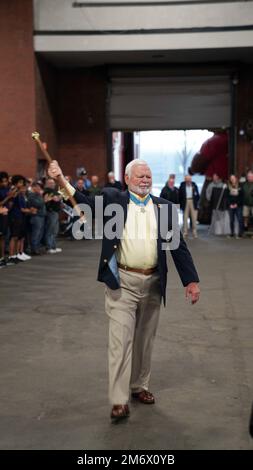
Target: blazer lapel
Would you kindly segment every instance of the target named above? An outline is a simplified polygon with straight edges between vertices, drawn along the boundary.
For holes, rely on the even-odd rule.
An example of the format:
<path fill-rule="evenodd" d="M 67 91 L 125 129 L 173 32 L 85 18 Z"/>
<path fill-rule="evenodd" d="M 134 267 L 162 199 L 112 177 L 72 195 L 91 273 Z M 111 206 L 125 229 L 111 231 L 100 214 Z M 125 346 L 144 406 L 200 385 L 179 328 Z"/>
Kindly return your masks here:
<path fill-rule="evenodd" d="M 155 213 L 157 224 L 157 231 L 158 235 L 157 239 L 158 241 L 158 245 L 159 245 L 161 237 L 160 234 L 160 229 L 159 231 L 160 223 L 160 206 L 159 199 L 152 195 L 150 195 L 154 205 L 156 206 L 155 209 Z"/>
<path fill-rule="evenodd" d="M 121 193 L 121 201 L 124 212 L 124 225 L 125 225 L 127 217 L 127 213 L 129 201 L 130 198 L 129 191 L 127 190 Z"/>

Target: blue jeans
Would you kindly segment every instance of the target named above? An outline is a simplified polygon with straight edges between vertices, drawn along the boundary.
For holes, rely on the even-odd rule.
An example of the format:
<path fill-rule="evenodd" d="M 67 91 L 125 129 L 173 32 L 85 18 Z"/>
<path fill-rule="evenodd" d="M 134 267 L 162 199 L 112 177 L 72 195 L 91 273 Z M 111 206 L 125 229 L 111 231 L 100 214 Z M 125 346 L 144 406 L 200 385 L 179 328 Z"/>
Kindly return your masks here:
<path fill-rule="evenodd" d="M 36 252 L 39 250 L 41 242 L 43 236 L 45 221 L 45 217 L 43 216 L 39 216 L 36 215 L 32 216 L 30 221 L 31 227 L 31 248 L 32 252 Z"/>
<path fill-rule="evenodd" d="M 230 221 L 230 225 L 231 235 L 234 235 L 235 217 L 237 218 L 239 227 L 239 231 L 238 235 L 241 236 L 242 236 L 243 232 L 243 225 L 242 208 L 240 207 L 236 207 L 238 208 L 230 208 L 229 211 Z"/>
<path fill-rule="evenodd" d="M 59 213 L 57 212 L 52 211 L 47 213 L 46 220 L 45 235 L 45 239 L 46 245 L 48 249 L 55 249 L 56 247 L 56 238 L 58 234 L 59 228 Z"/>

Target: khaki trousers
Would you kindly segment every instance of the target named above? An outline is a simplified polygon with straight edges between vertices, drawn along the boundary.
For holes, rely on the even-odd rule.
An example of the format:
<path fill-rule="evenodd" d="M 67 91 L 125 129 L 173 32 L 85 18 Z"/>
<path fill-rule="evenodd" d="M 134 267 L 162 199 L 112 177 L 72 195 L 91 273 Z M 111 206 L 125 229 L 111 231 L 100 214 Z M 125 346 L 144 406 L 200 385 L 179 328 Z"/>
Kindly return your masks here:
<path fill-rule="evenodd" d="M 158 272 L 148 276 L 119 269 L 120 281 L 120 288 L 116 290 L 111 290 L 106 285 L 105 292 L 105 309 L 109 319 L 109 400 L 112 405 L 128 403 L 130 389 L 137 392 L 143 389 L 148 390 L 151 370 L 151 358 L 154 340 L 157 328 L 159 317 L 161 298 Z"/>
<path fill-rule="evenodd" d="M 192 223 L 192 231 L 195 236 L 197 233 L 197 228 L 196 224 L 197 212 L 194 208 L 193 201 L 192 199 L 187 199 L 186 204 L 185 211 L 184 209 L 183 224 L 183 234 L 186 235 L 187 235 L 188 231 L 188 218 L 191 217 Z"/>

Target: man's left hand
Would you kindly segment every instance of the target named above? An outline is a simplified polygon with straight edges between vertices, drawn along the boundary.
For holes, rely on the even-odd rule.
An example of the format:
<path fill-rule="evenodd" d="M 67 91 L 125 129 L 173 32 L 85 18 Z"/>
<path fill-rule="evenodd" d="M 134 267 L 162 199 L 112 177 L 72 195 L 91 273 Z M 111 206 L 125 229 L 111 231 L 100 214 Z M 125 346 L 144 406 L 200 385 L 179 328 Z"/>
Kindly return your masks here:
<path fill-rule="evenodd" d="M 199 300 L 200 293 L 200 289 L 199 288 L 198 283 L 193 282 L 189 284 L 188 284 L 186 288 L 186 299 L 191 298 L 191 303 L 194 304 Z"/>

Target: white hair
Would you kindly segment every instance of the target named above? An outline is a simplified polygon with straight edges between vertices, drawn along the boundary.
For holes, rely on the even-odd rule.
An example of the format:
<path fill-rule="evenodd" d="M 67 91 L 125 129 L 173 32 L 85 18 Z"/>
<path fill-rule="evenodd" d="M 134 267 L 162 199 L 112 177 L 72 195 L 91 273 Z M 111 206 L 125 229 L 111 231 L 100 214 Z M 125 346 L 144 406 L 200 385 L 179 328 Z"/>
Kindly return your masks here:
<path fill-rule="evenodd" d="M 136 160 L 132 160 L 130 163 L 129 162 L 125 168 L 125 175 L 127 175 L 130 179 L 131 173 L 133 166 L 138 165 L 143 165 L 148 166 L 148 163 L 146 161 L 139 159 L 134 159 Z"/>

